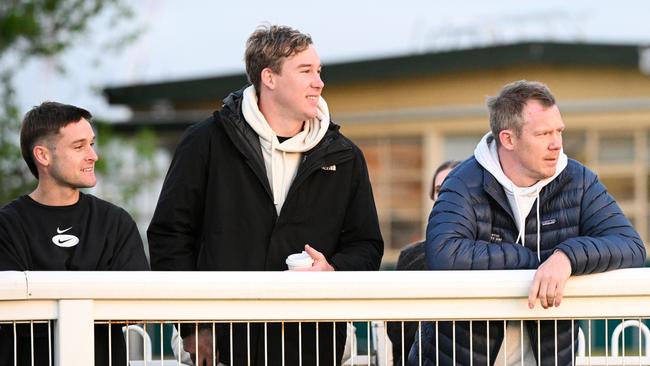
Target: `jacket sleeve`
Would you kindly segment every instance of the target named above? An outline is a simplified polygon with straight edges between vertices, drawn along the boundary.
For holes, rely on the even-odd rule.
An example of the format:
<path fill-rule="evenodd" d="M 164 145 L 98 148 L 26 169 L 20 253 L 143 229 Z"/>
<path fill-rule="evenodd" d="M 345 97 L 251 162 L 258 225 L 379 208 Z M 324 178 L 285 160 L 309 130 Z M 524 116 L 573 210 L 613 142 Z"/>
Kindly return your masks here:
<path fill-rule="evenodd" d="M 595 174 L 588 169 L 584 168 L 582 178 L 585 186 L 580 213 L 580 236 L 567 239 L 558 245 L 557 249 L 561 250 L 570 258 L 572 269 L 572 274 L 576 275 L 600 272 L 622 268 L 643 266 L 646 258 L 646 251 L 643 243 L 639 235 L 625 216 L 616 202 L 600 182 Z"/>
<path fill-rule="evenodd" d="M 174 270 L 187 271 L 196 269 L 196 260 L 198 253 L 198 241 L 200 236 L 203 219 L 208 155 L 209 157 L 209 133 L 200 128 L 203 124 L 199 124 L 189 128 L 183 136 L 176 150 L 164 182 L 156 208 L 147 232 L 152 270 Z"/>
<path fill-rule="evenodd" d="M 365 160 L 360 150 L 355 145 L 354 149 L 355 153 L 355 180 L 345 215 L 343 226 L 339 238 L 339 244 L 335 253 L 330 260 L 330 264 L 337 270 L 378 270 L 380 265 L 383 252 L 383 240 L 381 236 L 376 209 Z"/>
<path fill-rule="evenodd" d="M 117 229 L 116 245 L 113 258 L 111 262 L 111 270 L 126 271 L 130 271 L 149 270 L 149 265 L 145 254 L 142 240 L 136 224 L 128 213 L 120 207 L 119 212 L 120 215 Z"/>
<path fill-rule="evenodd" d="M 483 240 L 479 240 L 479 225 L 488 225 L 480 221 L 479 215 L 487 215 L 491 213 L 481 211 L 481 204 L 472 199 L 471 192 L 463 181 L 457 177 L 449 176 L 445 181 L 438 199 L 431 212 L 427 228 L 426 243 L 426 259 L 428 268 L 432 270 L 489 270 L 512 269 L 532 269 L 537 268 L 539 262 L 535 253 L 519 244 L 499 242 L 493 243 Z M 489 206 L 484 209 L 489 210 Z"/>

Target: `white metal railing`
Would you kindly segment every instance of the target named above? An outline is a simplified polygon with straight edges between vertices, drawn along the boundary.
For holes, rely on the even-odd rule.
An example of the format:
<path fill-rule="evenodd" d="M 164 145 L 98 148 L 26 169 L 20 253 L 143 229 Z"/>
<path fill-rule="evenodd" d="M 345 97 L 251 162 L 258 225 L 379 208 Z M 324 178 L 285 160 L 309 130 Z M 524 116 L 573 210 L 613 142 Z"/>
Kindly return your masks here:
<path fill-rule="evenodd" d="M 54 320 L 54 343 L 55 366 L 93 365 L 93 337 L 79 335 L 92 334 L 95 321 L 127 320 L 133 323 L 147 321 L 263 322 L 276 321 L 342 321 L 437 320 L 501 320 L 614 318 L 635 320 L 650 318 L 650 268 L 619 270 L 606 273 L 571 278 L 565 289 L 565 297 L 560 307 L 543 310 L 539 305 L 531 311 L 527 306 L 527 293 L 535 271 L 529 270 L 505 271 L 405 271 L 312 273 L 290 272 L 0 272 L 0 321 Z M 640 356 L 634 364 L 644 364 Z M 610 357 L 620 357 L 611 351 Z"/>

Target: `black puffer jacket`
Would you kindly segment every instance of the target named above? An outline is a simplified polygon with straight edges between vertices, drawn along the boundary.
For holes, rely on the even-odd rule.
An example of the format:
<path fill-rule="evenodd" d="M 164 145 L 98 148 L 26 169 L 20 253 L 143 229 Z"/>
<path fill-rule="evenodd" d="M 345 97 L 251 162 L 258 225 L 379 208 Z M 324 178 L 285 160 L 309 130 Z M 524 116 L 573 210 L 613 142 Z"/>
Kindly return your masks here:
<path fill-rule="evenodd" d="M 152 269 L 171 271 L 280 271 L 288 269 L 284 261 L 289 254 L 300 252 L 307 243 L 325 255 L 329 263 L 337 270 L 378 270 L 383 252 L 383 244 L 365 161 L 359 148 L 340 133 L 337 125 L 331 124 L 323 139 L 311 150 L 303 154 L 302 160 L 279 215 L 277 213 L 265 168 L 258 136 L 244 119 L 241 112 L 242 94 L 240 90 L 226 98 L 222 109 L 206 120 L 188 129 L 178 146 L 166 177 L 148 233 Z M 298 327 L 286 323 L 284 331 L 277 323 L 268 326 L 268 364 L 282 364 L 281 333 L 285 334 L 285 360 L 287 365 L 298 365 Z M 250 330 L 251 363 L 264 365 L 264 328 L 254 324 Z M 314 324 L 302 324 L 303 365 L 316 364 Z M 246 364 L 248 358 L 245 326 L 234 326 L 234 365 Z M 332 326 L 320 324 L 320 364 L 332 364 Z M 222 362 L 229 363 L 229 330 L 224 328 L 220 333 L 218 344 Z M 338 330 L 337 353 L 341 354 L 345 339 L 345 325 Z"/>
<path fill-rule="evenodd" d="M 537 222 L 541 223 L 540 255 L 542 263 L 556 250 L 561 250 L 570 258 L 573 276 L 643 265 L 646 257 L 645 248 L 638 234 L 593 172 L 571 159 L 562 173 L 540 191 L 540 219 L 534 209 L 526 219 L 526 246 L 515 244 L 518 232 L 508 200 L 501 185 L 472 157 L 453 170 L 444 182 L 440 196 L 430 215 L 427 231 L 426 257 L 429 270 L 480 270 L 535 269 L 541 264 L 537 257 Z M 570 365 L 572 360 L 571 345 L 577 335 L 577 331 L 572 335 L 570 321 L 558 321 L 557 326 L 557 351 L 554 344 L 554 321 L 542 321 L 539 328 L 536 322 L 528 321 L 527 327 L 532 349 L 538 351 L 537 334 L 540 330 L 542 365 L 554 365 L 557 352 L 559 365 Z M 504 335 L 502 321 L 490 322 L 488 334 L 485 322 L 472 322 L 472 354 L 474 364 L 486 364 L 489 344 L 490 365 L 494 363 Z M 456 364 L 470 365 L 470 325 L 466 322 L 455 322 Z M 438 327 L 439 358 L 440 365 L 451 365 L 453 357 L 452 325 L 441 321 Z M 424 365 L 436 365 L 435 353 L 436 335 L 433 323 L 425 323 L 422 336 Z M 410 352 L 410 363 L 417 364 L 417 342 Z"/>

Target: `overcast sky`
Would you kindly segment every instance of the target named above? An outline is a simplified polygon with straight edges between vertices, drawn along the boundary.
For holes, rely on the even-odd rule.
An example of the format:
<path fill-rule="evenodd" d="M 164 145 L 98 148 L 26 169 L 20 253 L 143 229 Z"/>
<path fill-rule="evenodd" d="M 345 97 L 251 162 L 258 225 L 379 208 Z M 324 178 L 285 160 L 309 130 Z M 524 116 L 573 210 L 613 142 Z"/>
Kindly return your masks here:
<path fill-rule="evenodd" d="M 581 1 L 552 0 L 529 2 L 510 0 L 474 1 L 403 0 L 399 1 L 333 0 L 318 2 L 263 1 L 251 0 L 238 2 L 187 0 L 139 0 L 130 2 L 137 16 L 121 27 L 143 29 L 137 40 L 117 53 L 106 49 L 104 42 L 118 32 L 107 26 L 105 19 L 98 19 L 79 46 L 62 56 L 59 60 L 68 71 L 65 75 L 57 74 L 52 60 L 29 62 L 17 76 L 19 102 L 24 110 L 44 100 L 56 100 L 88 108 L 94 115 L 123 120 L 128 115 L 122 110 L 109 107 L 96 91 L 107 86 L 219 75 L 243 71 L 243 56 L 245 39 L 260 23 L 285 24 L 311 34 L 326 69 L 327 63 L 383 57 L 387 56 L 524 40 L 544 40 L 615 43 L 650 45 L 649 0 Z"/>

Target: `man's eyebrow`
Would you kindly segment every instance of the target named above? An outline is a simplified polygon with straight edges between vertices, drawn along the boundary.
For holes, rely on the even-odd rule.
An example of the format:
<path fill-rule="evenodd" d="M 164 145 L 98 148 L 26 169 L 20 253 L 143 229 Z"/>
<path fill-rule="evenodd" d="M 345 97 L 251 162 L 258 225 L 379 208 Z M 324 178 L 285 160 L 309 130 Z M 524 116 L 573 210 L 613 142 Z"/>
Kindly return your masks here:
<path fill-rule="evenodd" d="M 314 64 L 306 63 L 304 64 L 299 64 L 297 67 L 297 68 L 310 67 L 314 66 Z M 322 65 L 320 64 L 317 65 L 318 68 L 322 68 Z"/>
<path fill-rule="evenodd" d="M 90 139 L 85 138 L 82 138 L 72 141 L 72 144 L 74 144 L 88 141 Z M 90 140 L 92 143 L 95 139 L 95 136 L 93 136 Z"/>

